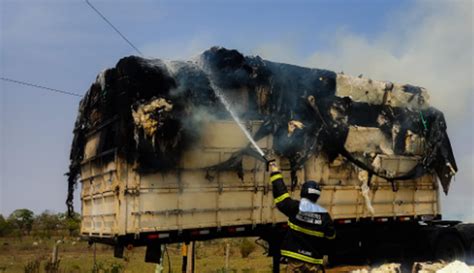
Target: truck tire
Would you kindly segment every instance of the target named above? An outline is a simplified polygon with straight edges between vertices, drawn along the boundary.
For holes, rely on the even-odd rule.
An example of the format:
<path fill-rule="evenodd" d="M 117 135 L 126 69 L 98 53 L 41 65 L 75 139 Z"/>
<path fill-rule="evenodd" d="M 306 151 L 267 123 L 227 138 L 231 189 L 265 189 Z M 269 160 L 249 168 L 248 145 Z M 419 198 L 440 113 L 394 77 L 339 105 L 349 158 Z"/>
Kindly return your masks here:
<path fill-rule="evenodd" d="M 465 261 L 466 253 L 464 246 L 458 236 L 451 234 L 445 234 L 438 238 L 436 245 L 435 252 L 435 258 L 439 260 L 447 261 L 451 261 L 456 260 Z"/>

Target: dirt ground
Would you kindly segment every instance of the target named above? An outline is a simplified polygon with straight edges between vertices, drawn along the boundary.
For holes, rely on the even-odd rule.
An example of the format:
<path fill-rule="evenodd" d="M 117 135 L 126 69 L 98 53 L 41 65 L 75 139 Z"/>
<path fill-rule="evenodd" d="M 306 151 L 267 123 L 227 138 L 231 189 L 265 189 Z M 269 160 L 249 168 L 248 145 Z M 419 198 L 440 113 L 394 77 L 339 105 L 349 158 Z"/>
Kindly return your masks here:
<path fill-rule="evenodd" d="M 266 256 L 263 248 L 257 246 L 253 252 L 246 258 L 241 258 L 242 239 L 223 239 L 196 243 L 196 257 L 195 264 L 196 272 L 225 272 L 225 247 L 228 242 L 230 246 L 229 265 L 229 272 L 236 273 L 271 272 L 272 259 Z M 0 273 L 10 273 L 25 272 L 25 266 L 38 267 L 38 272 L 46 272 L 45 267 L 51 256 L 53 246 L 59 238 L 44 239 L 26 237 L 22 238 L 0 238 Z M 125 259 L 118 259 L 113 257 L 113 248 L 103 245 L 97 245 L 95 251 L 97 272 L 110 273 L 126 272 L 130 273 L 155 272 L 156 264 L 144 263 L 145 248 L 137 248 L 125 251 Z M 78 273 L 93 272 L 94 264 L 94 247 L 90 247 L 87 243 L 74 238 L 66 238 L 59 245 L 59 253 L 60 261 L 59 268 L 61 273 Z M 167 245 L 164 260 L 164 272 L 181 272 L 181 246 L 177 244 Z M 332 273 L 349 272 L 354 269 L 362 268 L 355 266 L 347 266 L 329 269 L 325 272 Z M 286 265 L 281 265 L 281 272 L 285 272 Z"/>

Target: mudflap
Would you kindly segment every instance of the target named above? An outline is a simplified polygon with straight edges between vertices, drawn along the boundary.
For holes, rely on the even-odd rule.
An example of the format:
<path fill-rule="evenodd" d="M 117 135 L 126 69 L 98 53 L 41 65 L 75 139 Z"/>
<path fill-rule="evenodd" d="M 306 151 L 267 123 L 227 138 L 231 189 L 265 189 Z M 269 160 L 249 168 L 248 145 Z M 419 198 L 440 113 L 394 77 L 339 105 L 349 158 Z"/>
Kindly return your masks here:
<path fill-rule="evenodd" d="M 147 263 L 154 263 L 158 264 L 160 263 L 161 255 L 161 244 L 157 243 L 155 244 L 150 244 L 146 246 L 145 261 Z"/>
<path fill-rule="evenodd" d="M 114 257 L 117 258 L 123 258 L 124 256 L 124 245 L 120 244 L 116 244 L 114 247 Z"/>

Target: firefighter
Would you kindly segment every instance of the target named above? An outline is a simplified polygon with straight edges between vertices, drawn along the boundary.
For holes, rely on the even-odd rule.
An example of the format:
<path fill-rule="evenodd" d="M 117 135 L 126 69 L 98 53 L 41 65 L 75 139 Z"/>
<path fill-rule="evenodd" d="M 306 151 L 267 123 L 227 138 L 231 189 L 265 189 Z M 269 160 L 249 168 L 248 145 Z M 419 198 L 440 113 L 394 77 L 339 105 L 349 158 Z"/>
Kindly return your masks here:
<path fill-rule="evenodd" d="M 335 237 L 335 231 L 332 219 L 326 209 L 316 203 L 320 195 L 321 191 L 320 186 L 314 181 L 307 181 L 302 185 L 301 192 L 301 200 L 299 201 L 291 198 L 283 181 L 282 175 L 276 163 L 271 161 L 270 166 L 271 174 L 270 178 L 273 190 L 274 201 L 278 209 L 288 217 L 288 230 L 281 246 L 281 255 L 287 258 L 288 261 L 287 272 L 315 272 L 324 271 L 323 262 L 323 256 L 328 254 L 328 248 L 330 243 Z"/>

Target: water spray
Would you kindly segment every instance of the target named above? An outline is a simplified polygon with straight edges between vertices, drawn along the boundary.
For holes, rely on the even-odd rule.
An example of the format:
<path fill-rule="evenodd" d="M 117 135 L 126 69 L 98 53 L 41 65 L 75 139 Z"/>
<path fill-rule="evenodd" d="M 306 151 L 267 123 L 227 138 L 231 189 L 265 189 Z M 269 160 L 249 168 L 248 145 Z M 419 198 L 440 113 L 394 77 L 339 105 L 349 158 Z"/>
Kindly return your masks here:
<path fill-rule="evenodd" d="M 269 160 L 265 155 L 265 154 L 262 149 L 258 146 L 256 142 L 248 131 L 238 117 L 232 110 L 229 103 L 226 99 L 223 93 L 220 88 L 219 88 L 212 83 L 212 80 L 210 80 L 210 84 L 216 95 L 218 97 L 225 107 L 225 108 L 229 113 L 233 119 L 247 138 L 258 153 L 265 161 L 267 165 L 267 169 L 268 169 L 269 163 L 275 161 L 273 160 Z"/>

